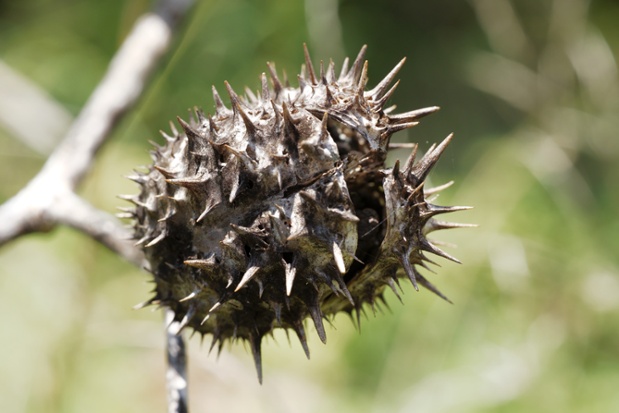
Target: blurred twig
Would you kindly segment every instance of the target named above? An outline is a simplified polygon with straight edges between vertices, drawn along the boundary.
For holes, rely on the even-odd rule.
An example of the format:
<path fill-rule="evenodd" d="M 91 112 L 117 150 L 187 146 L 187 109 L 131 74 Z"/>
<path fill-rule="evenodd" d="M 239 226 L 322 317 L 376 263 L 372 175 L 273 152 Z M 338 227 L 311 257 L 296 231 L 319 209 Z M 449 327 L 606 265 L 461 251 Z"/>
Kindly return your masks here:
<path fill-rule="evenodd" d="M 59 224 L 68 225 L 81 231 L 100 242 L 122 257 L 139 266 L 143 265 L 143 253 L 129 241 L 131 234 L 113 216 L 99 210 L 77 195 L 75 191 L 93 164 L 95 156 L 121 118 L 133 107 L 144 90 L 150 75 L 169 46 L 176 27 L 194 0 L 160 0 L 154 11 L 140 17 L 112 60 L 104 77 L 93 93 L 61 142 L 48 159 L 40 172 L 16 195 L 0 206 L 0 246 L 28 233 L 49 231 Z M 185 371 L 177 366 L 184 366 L 184 344 L 181 336 L 168 334 L 169 363 L 178 374 L 171 379 L 169 374 L 170 412 L 187 412 Z"/>
<path fill-rule="evenodd" d="M 42 88 L 0 60 L 0 63 L 0 110 L 0 124 L 24 144 L 37 153 L 45 156 L 49 155 L 67 130 L 73 118 L 69 111 L 56 101 Z M 36 113 L 36 122 L 30 122 Z"/>

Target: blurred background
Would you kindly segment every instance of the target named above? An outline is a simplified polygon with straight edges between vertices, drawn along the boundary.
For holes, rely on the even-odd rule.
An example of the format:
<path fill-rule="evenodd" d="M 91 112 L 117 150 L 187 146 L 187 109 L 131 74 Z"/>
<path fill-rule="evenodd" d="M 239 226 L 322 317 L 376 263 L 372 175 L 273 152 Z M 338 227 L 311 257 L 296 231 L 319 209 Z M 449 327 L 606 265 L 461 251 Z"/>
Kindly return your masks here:
<path fill-rule="evenodd" d="M 124 204 L 116 195 L 138 191 L 125 177 L 136 166 L 150 164 L 148 140 L 162 141 L 157 131 L 197 104 L 212 113 L 211 83 L 222 90 L 226 79 L 238 90 L 259 88 L 259 76 L 270 60 L 293 79 L 303 60 L 302 43 L 307 42 L 315 63 L 332 57 L 337 64 L 367 43 L 371 87 L 404 56 L 408 57 L 394 101 L 402 111 L 439 104 L 442 110 L 393 140 L 419 142 L 422 151 L 454 131 L 456 138 L 432 173 L 433 184 L 456 181 L 436 202 L 476 207 L 448 218 L 480 227 L 449 231 L 434 238 L 458 245 L 448 251 L 463 260 L 463 266 L 446 262 L 430 279 L 456 304 L 450 305 L 427 291 L 418 292 L 403 282 L 403 306 L 391 292 L 386 293 L 391 310 L 373 315 L 370 310 L 358 333 L 348 317 L 335 317 L 324 346 L 308 324 L 312 361 L 307 361 L 295 337 L 290 344 L 282 331 L 264 345 L 265 384 L 258 385 L 251 356 L 242 345 L 226 346 L 219 358 L 195 337 L 190 340 L 190 403 L 195 412 L 502 412 L 619 412 L 619 136 L 619 80 L 616 63 L 619 51 L 619 3 L 614 0 L 550 0 L 388 1 L 316 0 L 296 1 L 204 0 L 194 8 L 137 107 L 122 122 L 99 157 L 80 194 L 110 214 Z M 148 310 L 133 311 L 131 306 L 150 297 L 149 277 L 85 236 L 65 227 L 48 234 L 26 236 L 0 249 L 0 412 L 149 412 L 165 410 L 162 314 Z M 150 1 L 4 0 L 0 2 L 0 202 L 10 198 L 36 174 L 104 73 L 107 64 L 136 19 L 151 6 Z M 389 162 L 409 156 L 406 150 L 396 150 Z"/>

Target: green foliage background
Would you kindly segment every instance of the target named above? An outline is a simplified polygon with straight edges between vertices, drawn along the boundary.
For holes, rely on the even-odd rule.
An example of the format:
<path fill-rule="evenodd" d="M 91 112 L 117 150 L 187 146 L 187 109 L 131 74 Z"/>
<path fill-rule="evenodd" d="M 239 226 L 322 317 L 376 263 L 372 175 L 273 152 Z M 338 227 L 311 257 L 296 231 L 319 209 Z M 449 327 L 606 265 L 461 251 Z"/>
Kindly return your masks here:
<path fill-rule="evenodd" d="M 390 312 L 368 316 L 359 335 L 345 316 L 334 319 L 326 347 L 312 334 L 310 363 L 294 338 L 289 345 L 283 332 L 264 346 L 265 384 L 258 386 L 250 355 L 240 346 L 226 347 L 218 360 L 196 336 L 190 342 L 190 400 L 194 411 L 309 412 L 619 412 L 619 158 L 619 81 L 616 63 L 619 50 L 619 4 L 613 0 L 353 1 L 206 0 L 197 4 L 138 106 L 118 127 L 83 187 L 82 194 L 100 208 L 112 212 L 124 203 L 114 195 L 137 191 L 124 177 L 133 167 L 150 163 L 148 139 L 159 140 L 158 130 L 196 104 L 211 111 L 210 86 L 228 80 L 239 91 L 246 85 L 255 90 L 266 61 L 273 61 L 293 79 L 302 61 L 302 42 L 307 42 L 316 62 L 333 57 L 338 66 L 346 55 L 355 56 L 362 44 L 369 45 L 370 84 L 376 83 L 403 55 L 408 57 L 394 101 L 402 111 L 439 104 L 443 109 L 395 140 L 419 142 L 423 150 L 453 131 L 457 136 L 431 178 L 437 185 L 454 178 L 456 184 L 440 196 L 438 203 L 476 206 L 452 218 L 481 227 L 440 234 L 441 240 L 459 245 L 451 251 L 465 262 L 461 267 L 447 262 L 431 278 L 456 304 L 451 306 L 426 291 L 418 293 L 404 284 L 403 305 L 389 292 Z M 130 307 L 149 297 L 148 277 L 83 235 L 61 227 L 49 234 L 26 236 L 0 250 L 0 412 L 161 412 L 165 406 L 162 314 Z M 149 1 L 0 0 L 0 61 L 46 92 L 68 114 L 75 116 L 103 74 L 110 59 L 136 18 L 151 6 Z M 41 167 L 46 157 L 0 124 L 0 202 L 15 194 Z M 17 99 L 5 114 L 29 104 Z M 36 124 L 41 113 L 31 112 L 30 122 Z M 409 154 L 397 150 L 391 161 Z M 40 136 L 48 145 L 54 136 Z"/>

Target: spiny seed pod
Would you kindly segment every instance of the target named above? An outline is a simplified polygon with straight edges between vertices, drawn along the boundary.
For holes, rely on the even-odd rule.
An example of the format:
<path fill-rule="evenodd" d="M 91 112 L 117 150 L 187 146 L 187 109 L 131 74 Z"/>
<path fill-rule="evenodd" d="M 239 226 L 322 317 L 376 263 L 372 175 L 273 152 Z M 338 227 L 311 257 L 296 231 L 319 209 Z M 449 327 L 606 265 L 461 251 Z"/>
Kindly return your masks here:
<path fill-rule="evenodd" d="M 137 206 L 128 213 L 135 219 L 135 236 L 147 256 L 156 285 L 154 297 L 145 304 L 158 304 L 172 309 L 181 329 L 188 326 L 203 335 L 213 335 L 212 347 L 238 338 L 249 342 L 261 381 L 261 339 L 277 327 L 294 330 L 309 358 L 304 321 L 310 317 L 322 342 L 326 341 L 323 319 L 339 312 L 356 313 L 357 319 L 364 303 L 374 307 L 383 297 L 386 286 L 395 292 L 399 277 L 408 277 L 417 290 L 418 283 L 447 300 L 417 269 L 431 262 L 426 252 L 459 262 L 425 238 L 430 231 L 465 226 L 434 219 L 437 215 L 467 208 L 432 205 L 425 197 L 444 188 L 424 189 L 425 179 L 451 140 L 451 135 L 417 161 L 414 149 L 404 166 L 384 167 L 390 138 L 395 132 L 415 126 L 419 119 L 438 110 L 437 106 L 396 114 L 384 107 L 398 84 L 391 86 L 405 59 L 371 90 L 365 90 L 369 75 L 364 46 L 349 70 L 347 58 L 338 77 L 332 61 L 316 73 L 305 48 L 306 61 L 295 89 L 278 78 L 274 65 L 268 64 L 271 83 L 263 73 L 261 91 L 240 96 L 225 82 L 232 108 L 226 107 L 214 87 L 215 114 L 211 117 L 198 110 L 194 119 L 177 121 L 183 130 L 163 135 L 166 143 L 152 152 L 154 163 L 148 172 L 129 177 L 140 185 L 140 195 L 125 197 Z"/>

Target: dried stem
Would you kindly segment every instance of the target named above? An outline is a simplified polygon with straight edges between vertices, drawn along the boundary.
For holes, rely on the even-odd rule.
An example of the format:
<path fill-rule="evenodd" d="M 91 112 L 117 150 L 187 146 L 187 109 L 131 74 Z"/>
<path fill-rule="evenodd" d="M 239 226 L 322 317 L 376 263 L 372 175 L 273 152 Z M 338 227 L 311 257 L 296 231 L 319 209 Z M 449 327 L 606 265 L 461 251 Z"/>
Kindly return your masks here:
<path fill-rule="evenodd" d="M 174 322 L 174 312 L 169 309 L 165 309 L 166 341 L 167 368 L 166 377 L 168 397 L 168 413 L 188 413 L 187 389 L 186 366 L 186 357 L 185 344 L 182 336 L 179 330 L 179 322 Z"/>
<path fill-rule="evenodd" d="M 61 223 L 77 229 L 100 242 L 122 257 L 138 266 L 143 265 L 143 253 L 129 241 L 130 235 L 119 221 L 109 214 L 94 207 L 74 192 L 92 166 L 97 152 L 110 137 L 110 133 L 123 117 L 135 104 L 144 91 L 150 75 L 170 45 L 174 31 L 194 0 L 160 0 L 154 11 L 140 17 L 112 60 L 104 77 L 94 91 L 62 141 L 50 156 L 41 170 L 19 193 L 0 206 L 0 246 L 28 233 L 49 231 Z M 170 412 L 187 412 L 184 360 L 184 344 L 181 336 L 168 334 L 168 360 L 176 375 L 168 375 L 170 394 Z M 182 389 L 178 387 L 178 382 L 184 382 Z"/>

